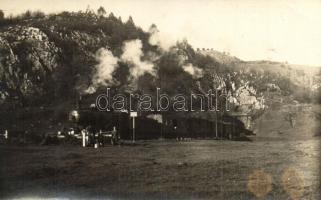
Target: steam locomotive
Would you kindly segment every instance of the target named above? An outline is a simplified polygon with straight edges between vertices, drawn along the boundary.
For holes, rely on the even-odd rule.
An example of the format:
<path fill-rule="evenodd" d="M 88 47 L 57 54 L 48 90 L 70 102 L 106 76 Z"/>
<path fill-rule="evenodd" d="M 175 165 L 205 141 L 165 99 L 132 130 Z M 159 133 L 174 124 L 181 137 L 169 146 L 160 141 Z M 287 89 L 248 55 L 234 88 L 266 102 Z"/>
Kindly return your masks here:
<path fill-rule="evenodd" d="M 218 118 L 213 119 L 209 118 L 203 118 L 202 116 L 204 112 L 197 116 L 179 112 L 141 112 L 135 119 L 135 127 L 133 127 L 132 119 L 127 111 L 116 111 L 102 112 L 97 110 L 94 104 L 89 104 L 90 106 L 85 107 L 83 102 L 78 102 L 78 108 L 70 112 L 69 116 L 69 120 L 73 122 L 75 129 L 79 131 L 84 129 L 95 138 L 104 137 L 111 141 L 117 142 L 120 140 L 133 140 L 133 129 L 135 129 L 135 139 L 140 140 L 146 140 L 164 138 L 174 138 L 179 139 L 183 138 L 232 139 L 241 137 L 249 132 L 241 121 L 234 117 L 226 115 L 222 115 Z M 111 131 L 116 130 L 117 134 L 114 137 Z"/>

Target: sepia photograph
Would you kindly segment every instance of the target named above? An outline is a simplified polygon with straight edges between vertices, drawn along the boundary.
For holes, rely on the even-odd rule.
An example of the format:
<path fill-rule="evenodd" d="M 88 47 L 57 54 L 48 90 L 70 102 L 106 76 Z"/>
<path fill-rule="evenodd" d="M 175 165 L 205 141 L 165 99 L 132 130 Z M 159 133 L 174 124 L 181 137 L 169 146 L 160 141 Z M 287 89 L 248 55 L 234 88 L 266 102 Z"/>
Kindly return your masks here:
<path fill-rule="evenodd" d="M 321 0 L 95 0 L 0 0 L 0 199 L 36 200 L 41 199 L 174 200 L 321 200 Z"/>

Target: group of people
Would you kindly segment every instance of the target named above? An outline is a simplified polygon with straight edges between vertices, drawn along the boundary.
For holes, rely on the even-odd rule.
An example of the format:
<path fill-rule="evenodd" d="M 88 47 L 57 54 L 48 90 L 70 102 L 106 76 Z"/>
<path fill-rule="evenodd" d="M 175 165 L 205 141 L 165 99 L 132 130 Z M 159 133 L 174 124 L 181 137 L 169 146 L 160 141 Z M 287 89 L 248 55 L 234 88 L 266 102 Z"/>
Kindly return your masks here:
<path fill-rule="evenodd" d="M 96 148 L 100 147 L 98 146 L 103 146 L 107 143 L 109 143 L 112 145 L 119 144 L 120 138 L 115 126 L 114 126 L 112 131 L 108 131 L 104 132 L 102 130 L 98 130 L 100 131 L 96 133 L 94 132 L 90 132 L 89 129 L 83 129 L 81 130 L 82 144 L 83 147 L 92 146 L 93 146 Z"/>

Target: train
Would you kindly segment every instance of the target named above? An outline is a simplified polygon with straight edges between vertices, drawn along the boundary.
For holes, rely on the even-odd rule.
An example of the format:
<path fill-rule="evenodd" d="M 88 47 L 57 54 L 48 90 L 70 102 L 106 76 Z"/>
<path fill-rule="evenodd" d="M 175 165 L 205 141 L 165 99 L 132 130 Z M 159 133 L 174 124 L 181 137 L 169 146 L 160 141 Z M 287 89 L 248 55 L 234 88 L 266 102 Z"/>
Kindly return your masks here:
<path fill-rule="evenodd" d="M 133 119 L 128 112 L 121 112 L 117 111 L 103 112 L 93 109 L 81 109 L 71 111 L 69 119 L 73 121 L 78 130 L 85 129 L 89 132 L 99 135 L 99 133 L 108 133 L 114 129 L 117 131 L 117 138 L 123 140 L 147 140 L 164 138 L 162 139 L 182 139 L 186 138 L 211 139 L 236 139 L 244 136 L 250 133 L 250 131 L 246 129 L 243 123 L 235 117 L 223 115 L 213 120 L 202 117 L 202 112 L 200 115 L 196 116 L 186 113 L 179 113 L 163 112 L 159 113 L 155 112 L 145 112 L 139 113 L 137 117 L 135 117 L 135 126 L 133 126 Z"/>

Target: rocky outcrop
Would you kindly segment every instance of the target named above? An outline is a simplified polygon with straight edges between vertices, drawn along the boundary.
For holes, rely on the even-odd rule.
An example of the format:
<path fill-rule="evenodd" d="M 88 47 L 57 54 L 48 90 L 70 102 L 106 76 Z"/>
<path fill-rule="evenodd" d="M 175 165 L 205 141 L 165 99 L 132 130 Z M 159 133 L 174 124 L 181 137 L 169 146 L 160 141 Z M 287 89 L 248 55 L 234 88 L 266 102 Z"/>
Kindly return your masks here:
<path fill-rule="evenodd" d="M 21 100 L 30 96 L 37 95 L 43 92 L 45 83 L 52 74 L 54 70 L 58 67 L 58 52 L 61 50 L 52 42 L 50 42 L 46 34 L 37 28 L 25 26 L 16 26 L 10 27 L 7 30 L 0 32 L 0 72 L 1 82 L 0 95 L 2 100 L 9 97 Z"/>

